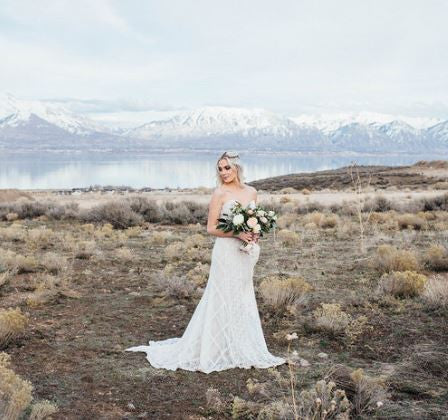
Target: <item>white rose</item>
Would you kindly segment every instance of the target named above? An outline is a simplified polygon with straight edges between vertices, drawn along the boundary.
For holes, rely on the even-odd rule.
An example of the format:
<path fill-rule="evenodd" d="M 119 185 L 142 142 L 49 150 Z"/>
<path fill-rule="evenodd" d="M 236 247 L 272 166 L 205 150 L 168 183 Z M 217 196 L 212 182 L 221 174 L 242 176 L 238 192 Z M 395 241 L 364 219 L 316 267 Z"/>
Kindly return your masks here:
<path fill-rule="evenodd" d="M 269 215 L 270 217 L 274 216 L 275 212 L 273 211 L 269 211 L 268 213 L 268 217 Z"/>
<path fill-rule="evenodd" d="M 264 212 L 266 211 L 260 210 L 256 212 L 257 217 L 260 217 L 265 216 L 266 213 Z"/>
<path fill-rule="evenodd" d="M 234 216 L 232 221 L 235 226 L 240 225 L 244 222 L 244 216 L 240 214 Z"/>
<path fill-rule="evenodd" d="M 254 233 L 259 233 L 261 231 L 261 227 L 258 223 L 257 225 L 255 225 L 252 229 Z"/>
<path fill-rule="evenodd" d="M 268 221 L 266 217 L 261 217 L 260 220 L 263 224 L 266 224 Z"/>
<path fill-rule="evenodd" d="M 254 213 L 254 211 L 250 209 L 246 212 L 250 215 L 253 215 Z"/>

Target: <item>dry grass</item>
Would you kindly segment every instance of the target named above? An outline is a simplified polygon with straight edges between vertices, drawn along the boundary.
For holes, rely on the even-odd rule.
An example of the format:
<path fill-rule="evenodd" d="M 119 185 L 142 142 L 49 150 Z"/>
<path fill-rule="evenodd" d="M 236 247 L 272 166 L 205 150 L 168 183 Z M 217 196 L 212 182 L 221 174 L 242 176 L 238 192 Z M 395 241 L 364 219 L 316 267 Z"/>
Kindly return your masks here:
<path fill-rule="evenodd" d="M 32 401 L 32 392 L 33 388 L 31 383 L 19 377 L 10 367 L 10 358 L 8 354 L 4 353 L 0 353 L 0 419 L 13 420 L 18 419 L 20 415 Z"/>
<path fill-rule="evenodd" d="M 58 254 L 53 252 L 48 253 L 44 254 L 41 261 L 41 265 L 48 273 L 56 275 L 57 274 L 62 274 L 68 271 L 69 269 L 67 258 Z"/>
<path fill-rule="evenodd" d="M 57 413 L 58 409 L 57 405 L 47 400 L 42 400 L 44 401 L 39 401 L 31 405 L 31 412 L 28 420 L 42 420 L 47 418 L 53 414 Z"/>
<path fill-rule="evenodd" d="M 422 294 L 422 298 L 427 305 L 432 308 L 441 308 L 448 309 L 448 279 L 440 275 L 430 276 L 425 285 L 424 290 Z"/>
<path fill-rule="evenodd" d="M 423 257 L 423 261 L 426 267 L 434 271 L 448 271 L 448 250 L 443 245 L 433 244 L 429 248 L 425 253 Z"/>
<path fill-rule="evenodd" d="M 80 214 L 81 220 L 87 222 L 102 223 L 106 222 L 111 224 L 115 228 L 120 229 L 124 229 L 141 224 L 142 224 L 144 220 L 142 216 L 134 211 L 132 209 L 129 203 L 123 200 L 119 200 L 115 201 L 111 201 L 107 203 L 101 204 Z"/>
<path fill-rule="evenodd" d="M 348 398 L 352 405 L 352 414 L 353 418 L 371 418 L 368 416 L 374 416 L 379 410 L 388 398 L 387 385 L 386 381 L 384 377 L 371 377 L 365 374 L 362 369 L 357 369 L 353 371 L 342 365 L 334 365 L 327 374 L 328 378 L 335 382 L 336 386 L 344 390 Z"/>
<path fill-rule="evenodd" d="M 195 284 L 196 286 L 201 287 L 205 286 L 207 282 L 209 275 L 210 267 L 208 264 L 204 264 L 200 262 L 198 262 L 195 267 L 188 271 L 186 276 L 188 280 Z"/>
<path fill-rule="evenodd" d="M 426 220 L 414 214 L 413 214 L 405 213 L 407 214 L 399 215 L 397 218 L 398 227 L 401 229 L 408 229 L 421 230 L 425 228 L 426 228 Z"/>
<path fill-rule="evenodd" d="M 300 236 L 297 233 L 287 229 L 283 229 L 278 232 L 278 239 L 284 247 L 296 247 L 300 244 L 301 240 Z"/>
<path fill-rule="evenodd" d="M 424 290 L 427 279 L 425 275 L 412 271 L 397 272 L 393 271 L 394 272 L 383 274 L 378 285 L 377 292 L 383 294 L 388 294 L 397 297 L 402 297 L 402 298 L 419 296 Z"/>
<path fill-rule="evenodd" d="M 291 307 L 305 303 L 306 295 L 311 289 L 311 286 L 301 277 L 287 277 L 275 275 L 266 277 L 261 283 L 259 287 L 259 291 L 264 302 L 272 311 L 278 315 L 282 315 Z"/>
<path fill-rule="evenodd" d="M 0 310 L 0 348 L 4 349 L 13 341 L 19 337 L 22 336 L 28 324 L 28 317 L 21 312 L 20 308 Z"/>
<path fill-rule="evenodd" d="M 39 264 L 37 260 L 34 256 L 26 256 L 18 254 L 11 250 L 7 250 L 0 248 L 0 267 L 2 266 L 8 269 L 17 271 L 18 274 L 25 273 L 29 273 L 37 271 Z"/>
<path fill-rule="evenodd" d="M 393 246 L 384 244 L 379 246 L 375 255 L 369 265 L 380 273 L 389 273 L 393 271 L 418 271 L 420 268 L 420 264 L 416 255 L 413 251 L 403 250 L 399 250 Z"/>
<path fill-rule="evenodd" d="M 195 293 L 196 287 L 194 283 L 184 277 L 175 275 L 168 275 L 164 272 L 161 272 L 156 278 L 156 283 L 163 291 L 166 296 L 170 296 L 179 299 L 192 297 Z"/>
<path fill-rule="evenodd" d="M 154 231 L 149 238 L 149 242 L 152 244 L 157 245 L 165 245 L 170 242 L 176 240 L 176 236 L 170 231 Z"/>

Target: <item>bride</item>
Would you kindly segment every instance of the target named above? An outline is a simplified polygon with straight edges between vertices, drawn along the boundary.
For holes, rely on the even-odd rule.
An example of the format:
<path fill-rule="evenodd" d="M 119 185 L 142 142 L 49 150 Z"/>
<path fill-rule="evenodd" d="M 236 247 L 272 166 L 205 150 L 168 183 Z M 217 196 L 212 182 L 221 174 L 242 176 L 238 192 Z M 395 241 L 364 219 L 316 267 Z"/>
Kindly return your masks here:
<path fill-rule="evenodd" d="M 216 236 L 213 248 L 208 282 L 201 298 L 182 337 L 171 338 L 160 341 L 149 341 L 150 344 L 127 348 L 126 351 L 145 352 L 147 360 L 156 368 L 162 368 L 170 370 L 182 369 L 207 373 L 238 367 L 248 369 L 252 367 L 263 368 L 280 365 L 287 362 L 284 358 L 274 356 L 268 350 L 264 337 L 255 297 L 253 282 L 253 269 L 259 257 L 260 248 L 258 242 L 258 235 L 245 231 L 234 237 L 232 232 L 225 233 L 217 228 L 217 219 L 232 208 L 237 201 L 246 207 L 257 200 L 257 191 L 252 187 L 244 184 L 243 169 L 237 153 L 225 152 L 219 159 L 216 166 L 218 186 L 213 193 L 210 201 L 207 228 L 209 234 Z M 244 252 L 240 250 L 241 241 L 254 244 L 251 252 Z"/>

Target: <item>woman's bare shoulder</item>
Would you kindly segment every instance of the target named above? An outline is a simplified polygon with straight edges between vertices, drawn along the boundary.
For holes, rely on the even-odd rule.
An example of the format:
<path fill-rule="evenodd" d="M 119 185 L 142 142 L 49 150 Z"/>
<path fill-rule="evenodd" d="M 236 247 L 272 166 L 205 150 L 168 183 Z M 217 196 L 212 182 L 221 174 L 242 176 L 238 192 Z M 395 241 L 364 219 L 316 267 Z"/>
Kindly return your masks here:
<path fill-rule="evenodd" d="M 214 189 L 214 190 L 211 197 L 211 201 L 216 202 L 220 202 L 224 199 L 225 193 L 225 191 L 220 187 L 218 187 Z"/>

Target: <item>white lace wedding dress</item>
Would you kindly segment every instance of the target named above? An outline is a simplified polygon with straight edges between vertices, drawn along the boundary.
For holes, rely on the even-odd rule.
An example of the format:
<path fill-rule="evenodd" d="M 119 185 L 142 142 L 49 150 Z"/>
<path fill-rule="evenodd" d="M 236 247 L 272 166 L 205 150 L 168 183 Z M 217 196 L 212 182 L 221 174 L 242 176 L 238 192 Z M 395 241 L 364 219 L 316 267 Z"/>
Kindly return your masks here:
<path fill-rule="evenodd" d="M 287 362 L 284 358 L 274 356 L 269 352 L 264 338 L 253 286 L 253 269 L 259 257 L 260 248 L 257 243 L 250 254 L 239 250 L 242 243 L 238 238 L 216 237 L 212 253 L 211 263 L 208 281 L 202 296 L 182 336 L 158 341 L 149 341 L 150 344 L 127 348 L 126 351 L 146 352 L 146 358 L 153 367 L 171 370 L 182 369 L 207 373 L 238 367 L 247 369 L 251 367 L 266 368 Z M 221 215 L 230 210 L 236 200 L 229 200 L 222 206 Z"/>

